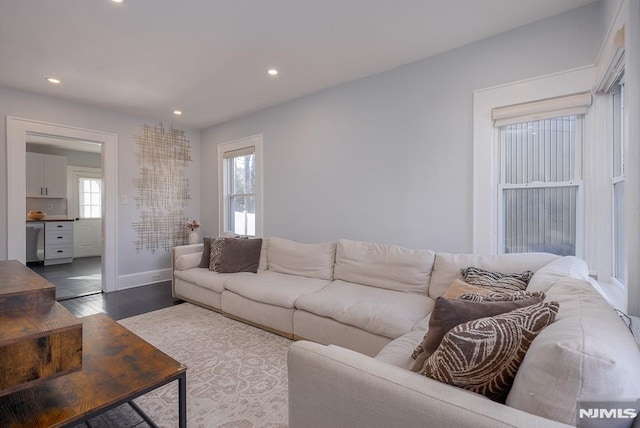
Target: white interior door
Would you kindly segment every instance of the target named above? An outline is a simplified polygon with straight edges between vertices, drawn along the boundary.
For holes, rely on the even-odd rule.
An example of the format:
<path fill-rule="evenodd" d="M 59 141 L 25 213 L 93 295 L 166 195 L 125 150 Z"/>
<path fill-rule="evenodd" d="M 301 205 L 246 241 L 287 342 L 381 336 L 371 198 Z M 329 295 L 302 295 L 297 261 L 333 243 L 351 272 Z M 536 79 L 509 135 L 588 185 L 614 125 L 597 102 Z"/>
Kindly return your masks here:
<path fill-rule="evenodd" d="M 70 216 L 75 219 L 74 226 L 73 253 L 75 257 L 81 257 L 102 256 L 102 205 L 94 206 L 93 213 L 86 206 L 81 206 L 83 199 L 87 199 L 87 203 L 91 197 L 97 198 L 98 201 L 102 202 L 102 188 L 101 181 L 102 175 L 100 169 L 69 166 L 69 196 L 68 200 Z M 88 185 L 94 184 L 93 188 L 94 192 L 91 196 L 86 192 L 83 196 L 80 191 L 85 192 L 84 187 Z M 99 183 L 99 193 L 95 195 L 95 183 Z"/>

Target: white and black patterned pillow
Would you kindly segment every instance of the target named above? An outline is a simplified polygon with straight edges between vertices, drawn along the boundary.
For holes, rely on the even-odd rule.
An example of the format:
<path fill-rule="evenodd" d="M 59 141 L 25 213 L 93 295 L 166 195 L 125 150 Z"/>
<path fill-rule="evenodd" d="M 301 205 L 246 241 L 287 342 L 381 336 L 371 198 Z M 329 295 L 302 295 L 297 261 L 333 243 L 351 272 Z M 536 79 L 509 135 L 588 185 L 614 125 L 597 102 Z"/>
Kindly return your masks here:
<path fill-rule="evenodd" d="M 551 302 L 532 305 L 492 317 L 482 318 L 457 325 L 446 334 L 436 351 L 427 359 L 419 373 L 428 377 L 481 394 L 495 401 L 504 402 L 519 368 L 531 343 L 544 328 L 553 322 L 559 308 L 558 302 Z"/>
<path fill-rule="evenodd" d="M 486 294 L 470 293 L 466 293 L 458 297 L 463 300 L 467 300 L 477 302 L 514 301 L 527 299 L 533 297 L 537 297 L 544 301 L 546 296 L 544 292 L 540 291 L 536 291 L 532 292 L 528 291 L 518 291 L 514 292 L 493 292 Z"/>
<path fill-rule="evenodd" d="M 217 272 L 221 272 L 222 260 L 222 250 L 225 239 L 229 238 L 218 237 L 210 240 L 210 255 L 209 270 Z"/>
<path fill-rule="evenodd" d="M 507 273 L 493 272 L 475 267 L 468 267 L 460 270 L 464 281 L 472 285 L 486 287 L 498 292 L 511 291 L 520 291 L 525 290 L 533 275 L 533 271 L 525 271 L 521 273 Z"/>

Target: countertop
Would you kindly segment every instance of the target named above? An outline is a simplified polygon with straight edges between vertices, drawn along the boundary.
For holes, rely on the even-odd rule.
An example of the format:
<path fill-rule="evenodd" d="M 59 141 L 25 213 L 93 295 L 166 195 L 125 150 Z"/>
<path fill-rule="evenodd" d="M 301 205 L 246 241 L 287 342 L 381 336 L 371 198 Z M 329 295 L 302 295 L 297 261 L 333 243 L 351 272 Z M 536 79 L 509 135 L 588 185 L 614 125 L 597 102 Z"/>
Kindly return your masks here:
<path fill-rule="evenodd" d="M 28 223 L 46 222 L 50 222 L 57 221 L 55 222 L 66 221 L 74 221 L 73 219 L 61 218 L 44 218 L 46 219 L 38 220 L 26 219 L 27 224 Z"/>

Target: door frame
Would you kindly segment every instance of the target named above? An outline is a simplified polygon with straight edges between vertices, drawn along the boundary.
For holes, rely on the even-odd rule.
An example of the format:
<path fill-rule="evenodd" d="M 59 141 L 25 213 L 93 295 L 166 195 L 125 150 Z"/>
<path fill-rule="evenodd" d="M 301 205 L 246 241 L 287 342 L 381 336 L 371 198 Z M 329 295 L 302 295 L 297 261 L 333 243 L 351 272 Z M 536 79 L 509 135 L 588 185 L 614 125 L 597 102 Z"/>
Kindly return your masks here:
<path fill-rule="evenodd" d="M 115 291 L 117 284 L 117 145 L 118 137 L 116 133 L 112 133 L 44 122 L 36 120 L 17 117 L 7 116 L 6 128 L 7 136 L 7 194 L 7 259 L 16 259 L 24 263 L 26 258 L 25 226 L 26 204 L 26 142 L 28 133 L 40 134 L 71 139 L 95 142 L 101 144 L 102 149 L 103 195 L 103 213 L 102 230 L 103 240 L 102 287 L 105 292 Z"/>

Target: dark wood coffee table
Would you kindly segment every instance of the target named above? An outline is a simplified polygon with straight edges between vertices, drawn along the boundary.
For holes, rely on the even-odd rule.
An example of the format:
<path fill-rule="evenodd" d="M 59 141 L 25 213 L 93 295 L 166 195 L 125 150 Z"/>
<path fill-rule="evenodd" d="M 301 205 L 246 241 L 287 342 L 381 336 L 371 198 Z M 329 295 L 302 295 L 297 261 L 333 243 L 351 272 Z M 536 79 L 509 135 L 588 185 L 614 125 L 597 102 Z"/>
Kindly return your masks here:
<path fill-rule="evenodd" d="M 173 381 L 178 380 L 179 397 L 177 426 L 186 428 L 186 366 L 178 362 L 151 345 L 104 314 L 99 314 L 81 318 L 83 330 L 82 370 L 40 383 L 32 387 L 0 398 L 0 427 L 57 427 L 73 425 L 86 421 L 102 413 L 128 402 L 151 426 L 156 426 L 131 400 Z"/>

